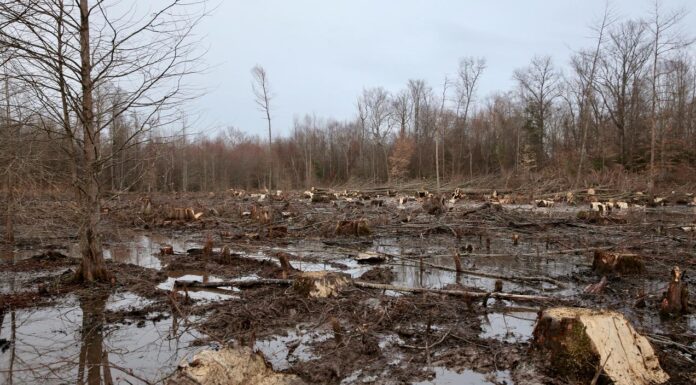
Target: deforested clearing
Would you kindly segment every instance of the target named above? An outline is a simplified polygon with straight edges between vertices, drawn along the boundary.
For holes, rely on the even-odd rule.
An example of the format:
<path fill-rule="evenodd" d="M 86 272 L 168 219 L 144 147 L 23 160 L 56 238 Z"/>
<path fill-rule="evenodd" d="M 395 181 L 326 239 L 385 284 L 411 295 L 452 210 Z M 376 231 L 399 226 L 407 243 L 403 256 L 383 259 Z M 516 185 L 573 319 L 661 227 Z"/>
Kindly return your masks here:
<path fill-rule="evenodd" d="M 304 3 L 275 0 L 264 2 L 40 0 L 4 0 L 0 10 L 0 383 L 14 384 L 518 384 L 696 384 L 696 320 L 692 287 L 696 255 L 696 67 L 693 52 L 696 20 L 687 1 L 606 4 L 594 1 L 563 5 L 505 0 L 492 4 L 446 1 L 430 5 L 402 1 Z"/>

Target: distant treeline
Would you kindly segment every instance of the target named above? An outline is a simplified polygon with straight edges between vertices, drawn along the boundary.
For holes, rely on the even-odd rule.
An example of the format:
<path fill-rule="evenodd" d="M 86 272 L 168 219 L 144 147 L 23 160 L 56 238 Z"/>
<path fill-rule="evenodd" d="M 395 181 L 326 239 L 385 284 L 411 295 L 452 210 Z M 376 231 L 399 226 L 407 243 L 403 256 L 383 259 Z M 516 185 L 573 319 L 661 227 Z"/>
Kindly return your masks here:
<path fill-rule="evenodd" d="M 100 155 L 104 185 L 114 190 L 161 191 L 208 191 L 232 188 L 261 188 L 267 186 L 269 162 L 273 162 L 273 186 L 283 189 L 346 183 L 353 181 L 384 183 L 418 179 L 465 180 L 484 175 L 527 175 L 550 170 L 577 181 L 584 173 L 612 171 L 645 174 L 646 185 L 673 180 L 696 166 L 696 66 L 690 37 L 680 34 L 683 14 L 678 12 L 634 20 L 612 20 L 610 15 L 593 29 L 594 42 L 570 56 L 567 66 L 540 55 L 511 75 L 517 83 L 513 89 L 482 97 L 477 94 L 479 78 L 486 69 L 485 58 L 462 58 L 455 75 L 436 85 L 420 80 L 410 80 L 401 91 L 390 92 L 381 87 L 367 88 L 357 97 L 355 119 L 344 121 L 308 116 L 296 120 L 289 135 L 275 137 L 270 149 L 266 138 L 246 135 L 239 129 L 229 128 L 215 136 L 196 134 L 196 127 L 188 127 L 189 135 L 183 135 L 184 121 L 168 118 L 165 125 L 152 116 L 122 114 L 108 119 L 111 103 L 119 98 L 117 89 L 97 91 L 97 114 L 110 122 Z M 1 153 L 2 167 L 21 167 L 34 183 L 69 183 L 71 172 L 58 131 L 45 129 L 53 124 L 29 109 L 31 96 L 14 87 L 10 78 L 7 85 L 9 116 L 22 117 L 4 121 L 5 143 L 19 149 L 20 160 Z M 19 132 L 10 126 L 23 122 Z"/>

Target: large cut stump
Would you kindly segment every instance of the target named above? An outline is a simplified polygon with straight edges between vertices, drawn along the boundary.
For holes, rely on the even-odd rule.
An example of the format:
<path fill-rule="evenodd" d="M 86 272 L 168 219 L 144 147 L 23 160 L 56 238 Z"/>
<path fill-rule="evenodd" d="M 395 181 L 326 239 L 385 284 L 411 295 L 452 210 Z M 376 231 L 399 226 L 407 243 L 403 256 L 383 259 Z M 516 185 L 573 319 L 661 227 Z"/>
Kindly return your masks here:
<path fill-rule="evenodd" d="M 646 338 L 638 334 L 622 314 L 612 311 L 577 308 L 553 308 L 542 311 L 534 331 L 534 346 L 541 351 L 549 365 L 549 370 L 560 377 L 574 378 L 587 383 L 599 372 L 617 385 L 639 385 L 662 384 L 670 378 L 661 368 L 657 357 L 652 347 Z"/>
<path fill-rule="evenodd" d="M 643 259 L 640 255 L 628 253 L 623 253 L 603 251 L 595 251 L 592 266 L 593 270 L 602 274 L 612 273 L 627 274 L 639 273 L 645 270 Z"/>
<path fill-rule="evenodd" d="M 343 288 L 350 284 L 350 278 L 345 274 L 323 271 L 316 272 L 303 272 L 296 276 L 293 285 L 293 289 L 300 294 L 307 297 L 318 298 L 324 298 L 337 296 Z"/>
<path fill-rule="evenodd" d="M 269 367 L 261 355 L 253 352 L 248 348 L 226 349 L 218 351 L 205 350 L 195 355 L 191 363 L 185 363 L 180 365 L 176 373 L 169 381 L 169 385 L 301 385 L 306 384 L 300 378 L 294 375 L 276 373 Z"/>

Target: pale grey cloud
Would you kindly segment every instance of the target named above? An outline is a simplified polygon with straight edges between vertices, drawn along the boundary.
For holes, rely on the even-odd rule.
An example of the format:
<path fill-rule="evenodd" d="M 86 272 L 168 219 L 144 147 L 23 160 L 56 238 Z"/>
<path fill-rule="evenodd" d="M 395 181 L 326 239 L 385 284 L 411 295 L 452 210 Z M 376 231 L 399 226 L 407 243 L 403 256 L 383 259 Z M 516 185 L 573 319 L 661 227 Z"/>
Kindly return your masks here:
<path fill-rule="evenodd" d="M 399 89 L 411 78 L 421 78 L 438 87 L 445 75 L 454 73 L 461 56 L 479 56 L 487 58 L 488 68 L 480 82 L 480 94 L 484 96 L 496 90 L 505 90 L 513 86 L 511 76 L 514 69 L 526 65 L 534 54 L 550 54 L 558 65 L 565 65 L 572 50 L 591 45 L 589 25 L 600 17 L 604 10 L 605 0 L 501 0 L 495 1 L 473 0 L 463 1 L 373 0 L 221 0 L 220 6 L 200 27 L 209 50 L 205 58 L 211 69 L 199 80 L 208 93 L 194 104 L 201 114 L 198 126 L 213 128 L 233 125 L 250 133 L 263 133 L 264 123 L 253 102 L 250 70 L 256 63 L 266 67 L 274 92 L 273 115 L 276 131 L 287 133 L 291 127 L 293 116 L 308 113 L 341 119 L 353 118 L 355 111 L 355 100 L 363 87 L 382 86 L 393 92 Z M 617 0 L 610 3 L 616 14 L 625 17 L 647 16 L 651 5 L 647 0 Z M 693 0 L 662 0 L 666 8 L 693 7 Z M 691 12 L 685 24 L 692 35 L 696 35 L 696 16 Z"/>

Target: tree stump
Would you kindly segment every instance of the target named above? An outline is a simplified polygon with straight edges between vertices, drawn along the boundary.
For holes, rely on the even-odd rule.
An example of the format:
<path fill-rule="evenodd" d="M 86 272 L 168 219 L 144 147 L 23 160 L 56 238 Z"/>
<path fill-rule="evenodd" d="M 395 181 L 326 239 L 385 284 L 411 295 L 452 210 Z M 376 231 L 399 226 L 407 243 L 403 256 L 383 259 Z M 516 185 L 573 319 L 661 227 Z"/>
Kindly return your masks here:
<path fill-rule="evenodd" d="M 590 383 L 598 371 L 616 385 L 639 385 L 662 384 L 670 378 L 661 368 L 657 357 L 652 347 L 646 338 L 638 334 L 622 314 L 612 311 L 577 308 L 551 308 L 541 313 L 534 331 L 534 346 L 544 357 L 545 362 L 549 363 L 548 370 L 559 378 L 569 378 L 584 383 Z"/>
<path fill-rule="evenodd" d="M 293 285 L 293 289 L 298 293 L 306 297 L 315 298 L 324 298 L 337 296 L 343 288 L 349 285 L 350 281 L 349 277 L 345 274 L 322 271 L 317 272 L 303 272 L 296 276 Z"/>
<path fill-rule="evenodd" d="M 680 315 L 686 313 L 688 309 L 688 290 L 687 283 L 683 281 L 683 273 L 677 265 L 671 270 L 671 279 L 667 291 L 663 293 L 663 297 L 660 306 L 660 314 L 664 316 Z"/>
<path fill-rule="evenodd" d="M 611 273 L 628 274 L 634 274 L 643 272 L 645 268 L 644 265 L 643 258 L 637 254 L 600 251 L 595 251 L 592 267 L 594 271 L 603 274 Z"/>
<path fill-rule="evenodd" d="M 366 220 L 361 219 L 359 220 L 342 220 L 338 222 L 335 228 L 334 233 L 335 235 L 346 236 L 366 236 L 371 234 L 371 231 Z"/>

